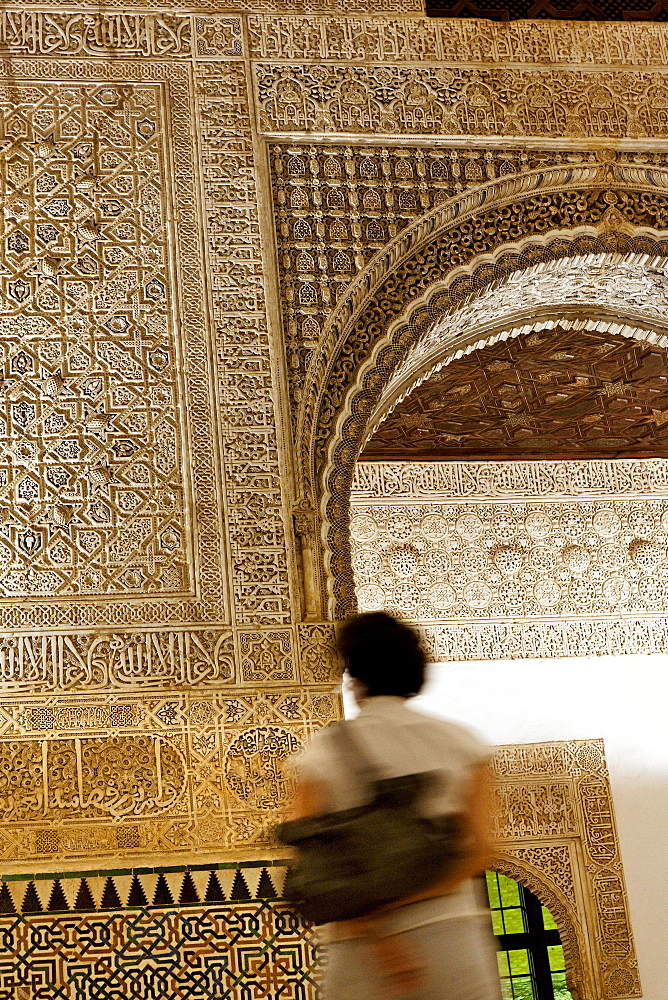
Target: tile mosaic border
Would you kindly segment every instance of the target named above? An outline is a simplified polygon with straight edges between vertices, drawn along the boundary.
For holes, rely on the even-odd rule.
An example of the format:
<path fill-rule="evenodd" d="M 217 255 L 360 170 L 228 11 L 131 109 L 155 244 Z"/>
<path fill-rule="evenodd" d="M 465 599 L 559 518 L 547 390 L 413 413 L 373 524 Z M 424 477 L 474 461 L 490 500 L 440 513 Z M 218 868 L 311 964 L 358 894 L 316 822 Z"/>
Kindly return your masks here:
<path fill-rule="evenodd" d="M 0 915 L 73 912 L 118 911 L 140 907 L 145 909 L 256 901 L 276 901 L 281 899 L 286 867 L 285 860 L 264 860 L 253 862 L 235 862 L 203 865 L 118 868 L 55 873 L 4 874 L 0 876 Z"/>

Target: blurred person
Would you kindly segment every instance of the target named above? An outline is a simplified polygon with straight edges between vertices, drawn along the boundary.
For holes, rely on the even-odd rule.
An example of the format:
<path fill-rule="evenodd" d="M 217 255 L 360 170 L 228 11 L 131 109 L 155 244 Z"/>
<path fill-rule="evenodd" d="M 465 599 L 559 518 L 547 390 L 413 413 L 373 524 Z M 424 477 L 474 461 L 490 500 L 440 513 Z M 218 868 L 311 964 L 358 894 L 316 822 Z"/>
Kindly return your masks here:
<path fill-rule="evenodd" d="M 490 917 L 474 877 L 482 874 L 491 860 L 489 800 L 488 748 L 463 726 L 414 711 L 406 703 L 421 690 L 425 679 L 425 657 L 416 631 L 385 612 L 373 612 L 353 617 L 341 626 L 337 641 L 360 713 L 346 724 L 352 728 L 355 742 L 382 779 L 431 771 L 435 779 L 417 804 L 423 816 L 462 815 L 466 850 L 437 882 L 422 891 L 357 918 L 324 925 L 323 936 L 328 952 L 324 983 L 324 1000 L 380 1000 L 389 996 L 414 1000 L 499 1000 L 501 994 Z M 293 818 L 315 817 L 363 805 L 369 794 L 339 754 L 331 728 L 319 731 L 298 760 L 298 783 Z"/>

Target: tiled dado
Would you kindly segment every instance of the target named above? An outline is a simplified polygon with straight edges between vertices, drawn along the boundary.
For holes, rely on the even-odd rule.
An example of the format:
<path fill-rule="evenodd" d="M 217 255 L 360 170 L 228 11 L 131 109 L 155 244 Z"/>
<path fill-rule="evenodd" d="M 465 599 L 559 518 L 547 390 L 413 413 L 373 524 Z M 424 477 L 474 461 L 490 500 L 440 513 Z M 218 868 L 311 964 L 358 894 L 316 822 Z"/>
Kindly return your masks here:
<path fill-rule="evenodd" d="M 0 934 L 3 944 L 0 966 L 4 988 L 17 999 L 34 995 L 63 997 L 159 996 L 168 998 L 227 997 L 298 997 L 302 1000 L 316 1000 L 320 955 L 311 929 L 304 926 L 294 912 L 279 900 L 284 872 L 283 865 L 270 861 L 253 863 L 154 869 L 142 868 L 43 875 L 7 876 L 0 882 Z"/>

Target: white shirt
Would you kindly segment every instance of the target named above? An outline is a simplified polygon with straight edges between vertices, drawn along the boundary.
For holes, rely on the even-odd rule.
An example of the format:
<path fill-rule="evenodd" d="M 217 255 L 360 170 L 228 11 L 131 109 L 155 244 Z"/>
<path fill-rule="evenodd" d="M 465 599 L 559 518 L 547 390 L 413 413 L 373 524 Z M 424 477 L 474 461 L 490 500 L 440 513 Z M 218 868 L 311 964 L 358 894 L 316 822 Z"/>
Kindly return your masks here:
<path fill-rule="evenodd" d="M 434 772 L 434 787 L 420 804 L 424 816 L 464 810 L 473 769 L 489 757 L 489 748 L 467 729 L 455 723 L 425 715 L 411 709 L 406 699 L 390 696 L 375 696 L 362 702 L 360 714 L 349 722 L 356 742 L 376 770 L 379 779 L 426 771 Z M 326 811 L 342 810 L 363 804 L 368 798 L 368 792 L 343 759 L 329 727 L 317 732 L 296 762 L 301 779 L 316 783 L 324 794 Z M 467 880 L 447 895 L 402 907 L 392 913 L 391 920 L 396 933 L 429 923 L 460 917 L 486 914 L 476 897 L 471 880 Z M 341 936 L 335 924 L 322 929 L 325 939 L 340 940 Z"/>
<path fill-rule="evenodd" d="M 456 723 L 432 717 L 410 709 L 407 699 L 391 696 L 376 696 L 365 700 L 357 717 L 346 724 L 351 727 L 355 741 L 376 770 L 379 779 L 426 771 L 434 772 L 434 788 L 421 804 L 421 810 L 426 816 L 460 811 L 464 808 L 473 768 L 489 758 L 489 749 L 470 731 Z M 342 758 L 331 731 L 327 728 L 319 731 L 297 761 L 298 772 L 306 780 L 317 783 L 324 793 L 327 811 L 335 811 L 361 805 L 368 799 L 368 791 Z"/>

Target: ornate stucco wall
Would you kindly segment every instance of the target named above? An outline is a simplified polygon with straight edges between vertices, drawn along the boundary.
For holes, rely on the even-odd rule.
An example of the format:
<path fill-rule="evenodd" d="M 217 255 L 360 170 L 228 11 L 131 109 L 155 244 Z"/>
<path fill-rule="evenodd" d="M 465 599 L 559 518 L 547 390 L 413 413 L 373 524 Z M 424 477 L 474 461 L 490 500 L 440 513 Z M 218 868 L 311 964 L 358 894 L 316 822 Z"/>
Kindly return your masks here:
<path fill-rule="evenodd" d="M 353 567 L 359 604 L 363 610 L 389 609 L 420 624 L 434 660 L 552 657 L 662 652 L 666 644 L 664 607 L 668 551 L 666 504 L 668 464 L 664 459 L 601 461 L 358 463 L 353 487 L 351 529 Z"/>
<path fill-rule="evenodd" d="M 411 343 L 386 322 L 425 332 L 408 308 L 420 300 L 436 315 L 430 292 L 456 268 L 469 268 L 440 301 L 454 306 L 487 287 L 488 278 L 548 261 L 595 252 L 665 256 L 668 35 L 661 25 L 440 22 L 424 19 L 418 2 L 283 4 L 203 3 L 175 11 L 170 4 L 111 3 L 7 6 L 0 13 L 2 239 L 0 245 L 2 360 L 0 603 L 0 795 L 2 872 L 15 875 L 164 868 L 276 861 L 270 830 L 290 790 L 284 762 L 312 730 L 340 714 L 330 618 L 355 604 L 348 537 L 348 496 L 356 454 L 394 367 Z M 621 977 L 600 987 L 612 999 L 638 990 Z M 513 262 L 478 259 L 512 243 Z M 644 330 L 662 317 L 625 317 Z"/>

